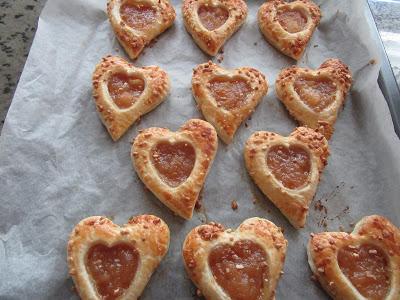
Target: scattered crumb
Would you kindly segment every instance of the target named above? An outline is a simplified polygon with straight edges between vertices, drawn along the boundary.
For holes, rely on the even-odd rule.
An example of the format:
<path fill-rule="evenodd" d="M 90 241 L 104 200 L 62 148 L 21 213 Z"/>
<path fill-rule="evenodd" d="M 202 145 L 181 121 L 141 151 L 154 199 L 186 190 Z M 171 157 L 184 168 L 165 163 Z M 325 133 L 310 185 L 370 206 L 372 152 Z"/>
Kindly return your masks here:
<path fill-rule="evenodd" d="M 202 297 L 203 296 L 200 290 L 201 289 L 196 289 L 196 296 L 198 297 Z"/>
<path fill-rule="evenodd" d="M 339 227 L 339 231 L 342 232 L 344 232 L 344 228 L 341 224 Z"/>
<path fill-rule="evenodd" d="M 153 38 L 155 39 L 151 40 L 148 46 L 150 48 L 151 48 L 157 43 L 158 39 L 157 38 Z"/>
<path fill-rule="evenodd" d="M 317 45 L 312 46 L 315 48 L 319 47 L 319 45 L 315 44 Z"/>
<path fill-rule="evenodd" d="M 317 281 L 317 278 L 314 273 L 313 275 L 311 275 L 310 279 L 314 281 Z"/>
<path fill-rule="evenodd" d="M 353 222 L 349 224 L 350 227 L 354 227 L 355 226 L 355 222 L 354 224 Z"/>
<path fill-rule="evenodd" d="M 377 63 L 376 59 L 372 59 L 369 61 L 369 65 L 375 65 Z"/>
<path fill-rule="evenodd" d="M 199 195 L 195 204 L 195 208 L 196 210 L 200 210 L 202 206 L 202 194 L 203 196 L 202 190 Z"/>
<path fill-rule="evenodd" d="M 231 208 L 234 210 L 237 210 L 238 209 L 238 205 L 236 200 L 232 200 L 231 204 Z"/>
<path fill-rule="evenodd" d="M 248 125 L 246 121 L 244 124 L 247 129 Z"/>
<path fill-rule="evenodd" d="M 257 46 L 257 42 L 254 42 L 254 46 Z"/>

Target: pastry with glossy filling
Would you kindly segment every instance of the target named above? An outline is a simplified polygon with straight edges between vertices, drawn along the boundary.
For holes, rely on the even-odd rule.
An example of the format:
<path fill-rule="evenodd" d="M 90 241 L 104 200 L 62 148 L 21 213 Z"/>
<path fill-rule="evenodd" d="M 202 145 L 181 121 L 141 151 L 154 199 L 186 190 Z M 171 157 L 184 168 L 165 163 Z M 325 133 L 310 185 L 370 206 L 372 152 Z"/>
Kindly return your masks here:
<path fill-rule="evenodd" d="M 126 225 L 118 226 L 105 217 L 95 216 L 84 219 L 75 226 L 70 236 L 67 249 L 69 272 L 73 279 L 77 291 L 81 299 L 100 300 L 127 300 L 138 299 L 158 265 L 168 251 L 170 236 L 169 228 L 160 218 L 150 215 L 141 215 L 130 219 Z"/>
<path fill-rule="evenodd" d="M 288 2 L 281 0 L 272 0 L 264 3 L 260 8 L 258 12 L 258 21 L 260 29 L 269 43 L 282 53 L 298 61 L 302 56 L 306 47 L 321 19 L 321 13 L 319 7 L 313 2 L 309 0 L 300 0 Z"/>
<path fill-rule="evenodd" d="M 194 228 L 186 237 L 183 246 L 183 256 L 185 267 L 191 279 L 207 300 L 274 300 L 276 286 L 281 275 L 286 253 L 287 243 L 280 228 L 268 220 L 257 218 L 251 218 L 244 221 L 236 230 L 226 229 L 221 224 L 211 223 Z"/>
<path fill-rule="evenodd" d="M 197 65 L 194 69 L 192 80 L 192 91 L 199 108 L 207 121 L 211 123 L 216 129 L 220 138 L 227 144 L 231 142 L 236 131 L 242 122 L 249 117 L 266 94 L 268 90 L 268 84 L 264 75 L 259 71 L 253 68 L 243 67 L 232 70 L 224 69 L 211 62 Z"/>
<path fill-rule="evenodd" d="M 149 128 L 143 131 L 136 137 L 132 146 L 131 154 L 134 167 L 139 177 L 147 187 L 155 196 L 175 213 L 183 218 L 188 219 L 192 217 L 194 207 L 214 159 L 217 149 L 218 144 L 217 135 L 212 125 L 204 121 L 196 119 L 193 119 L 186 122 L 177 132 L 173 132 L 165 128 Z"/>
<path fill-rule="evenodd" d="M 211 56 L 215 56 L 224 44 L 240 27 L 244 22 L 247 16 L 247 6 L 245 1 L 241 0 L 183 0 L 182 11 L 185 27 L 199 47 L 205 52 Z"/>
<path fill-rule="evenodd" d="M 324 136 L 309 128 L 301 127 L 297 127 L 287 138 L 273 132 L 263 131 L 255 132 L 246 142 L 244 153 L 246 167 L 250 175 L 256 184 L 261 190 L 280 210 L 294 227 L 299 228 L 304 227 L 309 208 L 309 204 L 315 195 L 321 174 L 327 163 L 327 159 L 329 155 L 329 149 L 327 141 Z"/>
<path fill-rule="evenodd" d="M 361 219 L 356 225 L 352 233 L 338 232 L 325 232 L 311 235 L 307 250 L 309 264 L 314 275 L 333 299 L 376 300 L 395 300 L 400 299 L 400 230 L 388 220 L 382 216 L 372 215 Z"/>
<path fill-rule="evenodd" d="M 117 38 L 131 59 L 136 59 L 147 44 L 171 26 L 175 20 L 176 14 L 174 9 L 169 0 L 108 0 L 107 5 L 107 13 L 113 29 Z"/>
<path fill-rule="evenodd" d="M 352 84 L 352 76 L 348 66 L 338 59 L 328 59 L 316 70 L 294 66 L 284 69 L 280 73 L 276 81 L 276 91 L 279 99 L 286 107 L 291 115 L 301 124 L 314 129 L 324 134 L 327 139 L 331 137 L 338 114 L 345 101 L 346 96 Z"/>
<path fill-rule="evenodd" d="M 170 89 L 170 82 L 168 74 L 163 70 L 156 66 L 136 67 L 122 58 L 114 56 L 107 56 L 97 65 L 92 77 L 93 89 L 93 95 L 95 102 L 97 111 L 103 123 L 114 141 L 118 140 L 127 130 L 129 127 L 143 115 L 151 111 L 163 101 L 167 95 Z"/>

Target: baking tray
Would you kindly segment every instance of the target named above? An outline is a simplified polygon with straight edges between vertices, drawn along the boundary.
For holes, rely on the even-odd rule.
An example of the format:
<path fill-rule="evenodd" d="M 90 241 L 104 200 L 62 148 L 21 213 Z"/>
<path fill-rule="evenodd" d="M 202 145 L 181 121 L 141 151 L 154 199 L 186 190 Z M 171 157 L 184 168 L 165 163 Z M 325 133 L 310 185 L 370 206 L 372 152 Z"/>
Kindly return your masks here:
<path fill-rule="evenodd" d="M 388 105 L 392 118 L 395 131 L 398 137 L 400 138 L 400 90 L 398 85 L 382 40 L 378 30 L 377 25 L 371 10 L 371 6 L 369 1 L 367 1 L 370 9 L 366 13 L 367 20 L 373 30 L 372 29 L 371 35 L 376 42 L 380 56 L 380 60 L 381 66 L 378 79 L 378 83 Z"/>

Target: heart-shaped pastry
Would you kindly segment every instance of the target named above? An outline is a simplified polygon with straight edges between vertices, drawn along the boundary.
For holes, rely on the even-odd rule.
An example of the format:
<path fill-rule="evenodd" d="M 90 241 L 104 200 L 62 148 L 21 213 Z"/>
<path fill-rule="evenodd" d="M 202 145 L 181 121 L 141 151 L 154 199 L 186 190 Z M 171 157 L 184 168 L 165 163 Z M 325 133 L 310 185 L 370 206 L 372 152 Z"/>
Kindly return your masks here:
<path fill-rule="evenodd" d="M 231 142 L 236 131 L 240 125 L 254 110 L 268 90 L 268 84 L 263 74 L 257 70 L 252 68 L 244 67 L 233 70 L 227 70 L 220 67 L 210 61 L 210 62 L 198 65 L 193 71 L 192 84 L 192 91 L 199 108 L 207 121 L 214 125 L 220 138 L 227 144 Z"/>
<path fill-rule="evenodd" d="M 284 137 L 272 132 L 262 131 L 254 133 L 246 142 L 244 154 L 246 166 L 250 175 L 261 190 L 281 211 L 293 226 L 298 228 L 304 227 L 310 203 L 314 196 L 320 179 L 320 174 L 327 163 L 327 158 L 329 155 L 329 150 L 327 141 L 324 136 L 309 128 L 301 127 L 297 127 L 288 137 Z"/>
<path fill-rule="evenodd" d="M 289 2 L 281 0 L 271 0 L 263 4 L 258 11 L 258 21 L 260 29 L 269 43 L 282 53 L 298 61 L 303 54 L 308 43 L 315 29 L 319 24 L 321 17 L 321 13 L 319 8 L 316 4 L 309 0 L 300 0 Z"/>
<path fill-rule="evenodd" d="M 108 16 L 117 38 L 131 59 L 136 59 L 143 50 L 146 45 L 152 40 L 171 26 L 175 20 L 176 14 L 174 9 L 169 0 L 108 0 L 107 7 Z"/>
<path fill-rule="evenodd" d="M 309 265 L 324 289 L 330 294 L 333 299 L 376 300 L 395 300 L 400 299 L 400 230 L 388 220 L 382 216 L 372 215 L 359 220 L 351 234 L 343 232 L 325 232 L 317 234 L 312 234 L 307 248 Z"/>
<path fill-rule="evenodd" d="M 316 70 L 294 66 L 284 69 L 280 73 L 276 81 L 276 90 L 278 97 L 286 107 L 291 115 L 301 124 L 312 128 L 324 134 L 328 140 L 333 133 L 333 127 L 340 109 L 343 105 L 352 82 L 352 78 L 350 70 L 344 63 L 337 59 L 328 59 Z"/>
<path fill-rule="evenodd" d="M 212 164 L 216 153 L 218 144 L 217 135 L 212 125 L 202 120 L 192 119 L 187 122 L 176 132 L 172 132 L 165 128 L 149 128 L 140 133 L 135 139 L 132 148 L 131 154 L 134 167 L 138 175 L 148 189 L 152 191 L 157 198 L 178 215 L 186 219 L 191 219 L 194 207 L 207 175 Z"/>
<path fill-rule="evenodd" d="M 246 220 L 234 231 L 230 229 L 225 230 L 221 224 L 212 223 L 196 227 L 187 235 L 183 245 L 183 257 L 186 269 L 191 279 L 208 300 L 253 300 L 274 299 L 276 285 L 281 275 L 286 253 L 287 243 L 280 228 L 268 220 L 257 218 L 251 218 Z"/>
<path fill-rule="evenodd" d="M 156 66 L 136 67 L 119 57 L 111 56 L 107 56 L 97 65 L 93 75 L 93 95 L 96 105 L 97 110 L 103 123 L 114 141 L 118 140 L 135 121 L 145 114 L 152 110 L 164 100 L 168 93 L 170 88 L 170 83 L 168 75 L 165 71 Z"/>
<path fill-rule="evenodd" d="M 196 43 L 203 51 L 212 56 L 215 56 L 224 44 L 240 27 L 244 22 L 247 16 L 247 6 L 244 0 L 184 0 L 182 7 L 182 12 L 186 29 L 191 35 Z"/>
<path fill-rule="evenodd" d="M 160 218 L 150 215 L 141 215 L 130 219 L 128 223 L 120 227 L 107 218 L 98 216 L 86 218 L 76 225 L 70 236 L 68 244 L 68 260 L 69 272 L 73 279 L 79 295 L 82 299 L 100 300 L 123 299 L 138 299 L 144 289 L 152 274 L 168 251 L 170 236 L 169 228 Z"/>

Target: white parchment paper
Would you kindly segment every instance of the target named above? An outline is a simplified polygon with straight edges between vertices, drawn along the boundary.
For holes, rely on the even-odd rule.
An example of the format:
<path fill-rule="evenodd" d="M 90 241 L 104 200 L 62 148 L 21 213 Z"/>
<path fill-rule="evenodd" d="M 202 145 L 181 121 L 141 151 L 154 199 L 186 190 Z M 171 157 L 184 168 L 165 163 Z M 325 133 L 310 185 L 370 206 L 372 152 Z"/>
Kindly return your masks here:
<path fill-rule="evenodd" d="M 175 216 L 144 188 L 131 166 L 130 142 L 140 129 L 152 126 L 166 127 L 175 130 L 188 119 L 202 117 L 196 108 L 190 89 L 191 73 L 194 66 L 209 59 L 197 47 L 184 29 L 181 13 L 181 1 L 173 1 L 177 14 L 175 25 L 160 37 L 155 45 L 144 52 L 135 63 L 140 66 L 157 64 L 169 72 L 173 89 L 166 101 L 131 128 L 119 142 L 114 143 L 99 120 L 91 94 L 91 75 L 97 62 L 107 54 L 125 55 L 115 38 L 105 12 L 105 0 L 49 0 L 40 18 L 37 34 L 6 120 L 0 140 L 0 299 L 76 299 L 68 273 L 66 261 L 66 245 L 68 236 L 75 224 L 83 218 L 93 215 L 113 216 L 116 223 L 123 224 L 132 215 L 148 213 L 162 217 L 169 225 L 171 232 L 171 245 L 168 253 L 146 288 L 142 299 L 192 299 L 195 289 L 185 273 L 181 257 L 181 247 L 184 238 L 191 228 L 207 221 L 216 221 L 235 228 L 246 218 L 255 216 L 264 217 L 283 227 L 289 243 L 284 275 L 278 284 L 277 299 L 323 299 L 327 297 L 320 287 L 311 280 L 305 248 L 310 232 L 337 231 L 340 224 L 347 230 L 364 215 L 381 214 L 400 225 L 400 143 L 394 132 L 388 108 L 377 84 L 379 64 L 368 64 L 371 59 L 378 60 L 365 18 L 366 2 L 341 0 L 319 1 L 324 16 L 299 65 L 316 68 L 327 58 L 338 57 L 349 65 L 354 75 L 355 83 L 336 124 L 336 130 L 330 142 L 331 154 L 313 203 L 320 201 L 328 209 L 321 211 L 311 208 L 306 227 L 295 231 L 278 210 L 260 192 L 250 179 L 245 169 L 242 153 L 245 141 L 255 130 L 268 130 L 288 135 L 296 125 L 276 97 L 274 83 L 279 70 L 295 62 L 280 54 L 265 41 L 258 29 L 256 13 L 263 1 L 248 1 L 249 15 L 245 24 L 224 47 L 222 66 L 229 68 L 251 66 L 264 72 L 270 84 L 270 90 L 246 125 L 239 129 L 232 144 L 227 147 L 220 142 L 218 153 L 203 190 L 203 209 L 187 222 Z M 233 212 L 230 206 L 232 200 L 238 201 L 239 209 Z"/>

